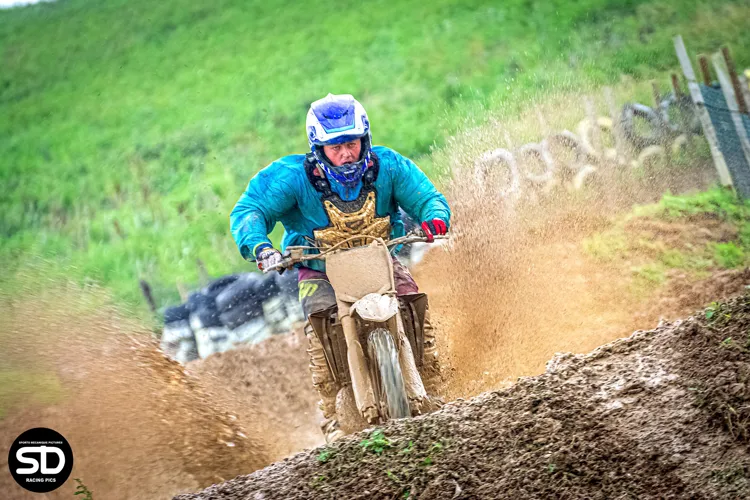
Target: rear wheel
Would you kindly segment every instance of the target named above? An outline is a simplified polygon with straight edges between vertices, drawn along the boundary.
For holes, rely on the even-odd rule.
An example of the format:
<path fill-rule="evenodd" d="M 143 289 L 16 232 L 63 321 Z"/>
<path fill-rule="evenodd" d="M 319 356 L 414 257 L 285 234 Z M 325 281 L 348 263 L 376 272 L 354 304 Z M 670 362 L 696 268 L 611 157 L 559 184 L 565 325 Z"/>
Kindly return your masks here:
<path fill-rule="evenodd" d="M 399 360 L 399 354 L 392 335 L 389 331 L 383 328 L 379 328 L 370 332 L 368 340 L 368 354 L 373 365 L 371 372 L 378 379 L 376 384 L 382 410 L 387 412 L 389 418 L 405 418 L 411 416 L 411 412 Z"/>

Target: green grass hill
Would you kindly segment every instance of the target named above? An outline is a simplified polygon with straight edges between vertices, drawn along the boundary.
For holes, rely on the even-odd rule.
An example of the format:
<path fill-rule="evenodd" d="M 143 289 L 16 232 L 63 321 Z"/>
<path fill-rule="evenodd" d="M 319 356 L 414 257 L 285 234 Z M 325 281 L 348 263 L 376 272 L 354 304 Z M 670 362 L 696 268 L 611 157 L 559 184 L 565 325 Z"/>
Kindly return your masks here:
<path fill-rule="evenodd" d="M 138 277 L 148 278 L 161 305 L 177 300 L 176 281 L 197 282 L 199 258 L 212 275 L 250 268 L 240 259 L 228 230 L 228 214 L 252 174 L 279 156 L 307 150 L 303 120 L 309 103 L 329 92 L 354 94 L 370 113 L 375 142 L 391 146 L 435 171 L 430 152 L 459 130 L 467 117 L 479 121 L 492 114 L 513 113 L 549 91 L 617 82 L 623 74 L 639 79 L 657 76 L 677 66 L 670 37 L 683 33 L 693 52 L 716 50 L 723 42 L 732 46 L 739 66 L 750 66 L 750 3 L 746 0 L 576 0 L 482 0 L 293 2 L 245 0 L 62 0 L 0 12 L 0 261 L 6 271 L 1 284 L 30 261 L 41 259 L 75 279 L 91 278 L 106 285 L 122 303 L 139 304 Z"/>

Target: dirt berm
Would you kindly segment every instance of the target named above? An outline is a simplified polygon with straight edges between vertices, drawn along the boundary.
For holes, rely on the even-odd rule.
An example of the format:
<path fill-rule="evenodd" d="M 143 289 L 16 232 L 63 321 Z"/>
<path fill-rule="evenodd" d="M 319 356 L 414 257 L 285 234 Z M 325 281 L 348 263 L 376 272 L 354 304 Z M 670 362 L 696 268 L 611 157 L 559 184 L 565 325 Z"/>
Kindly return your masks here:
<path fill-rule="evenodd" d="M 221 499 L 384 498 L 457 499 L 480 498 L 750 498 L 750 295 L 715 305 L 684 321 L 672 323 L 607 344 L 586 355 L 559 355 L 549 362 L 545 374 L 521 379 L 510 388 L 451 403 L 432 415 L 390 423 L 379 430 L 369 430 L 328 446 L 301 453 L 247 476 L 241 476 L 198 493 L 178 495 L 175 500 Z"/>

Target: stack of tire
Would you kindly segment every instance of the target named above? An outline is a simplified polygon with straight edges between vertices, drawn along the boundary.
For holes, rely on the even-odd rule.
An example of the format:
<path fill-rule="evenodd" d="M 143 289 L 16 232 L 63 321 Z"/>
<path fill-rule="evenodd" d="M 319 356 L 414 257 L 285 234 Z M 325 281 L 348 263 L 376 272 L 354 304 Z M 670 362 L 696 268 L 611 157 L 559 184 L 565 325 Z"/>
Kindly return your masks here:
<path fill-rule="evenodd" d="M 195 337 L 191 328 L 189 320 L 190 313 L 187 303 L 166 308 L 164 312 L 164 327 L 161 339 L 161 347 L 164 353 L 183 364 L 198 358 L 198 352 Z"/>
<path fill-rule="evenodd" d="M 293 270 L 280 275 L 276 273 L 265 275 L 258 273 L 248 273 L 221 277 L 199 291 L 192 293 L 184 304 L 167 308 L 164 313 L 164 328 L 161 341 L 162 350 L 170 357 L 184 364 L 194 359 L 203 358 L 217 352 L 223 352 L 243 343 L 257 343 L 275 334 L 287 333 L 293 330 L 295 324 L 305 319 L 297 298 L 297 272 Z"/>
<path fill-rule="evenodd" d="M 267 326 L 263 312 L 263 300 L 260 296 L 266 282 L 275 285 L 271 275 L 265 276 L 258 273 L 246 273 L 222 291 L 216 298 L 216 305 L 221 323 L 232 333 L 232 338 L 235 343 L 257 343 L 271 335 L 270 330 Z"/>
<path fill-rule="evenodd" d="M 298 273 L 294 270 L 284 272 L 283 274 L 273 273 L 273 286 L 270 282 L 261 291 L 259 297 L 263 306 L 263 314 L 272 334 L 278 334 L 291 331 L 297 323 L 304 321 L 304 313 L 298 299 Z"/>
<path fill-rule="evenodd" d="M 571 190 L 578 190 L 596 181 L 599 169 L 605 164 L 615 162 L 624 164 L 624 158 L 618 158 L 618 151 L 613 147 L 606 147 L 602 144 L 594 145 L 594 130 L 612 135 L 614 124 L 612 118 L 599 116 L 593 123 L 587 118 L 580 122 L 575 133 L 567 131 L 551 134 L 539 143 L 526 144 L 512 151 L 502 148 L 487 151 L 478 157 L 474 166 L 475 176 L 480 186 L 491 185 L 490 192 L 502 199 L 518 199 L 522 194 L 537 193 L 545 195 L 551 192 L 553 187 L 560 184 Z M 617 122 L 634 158 L 630 166 L 641 167 L 648 166 L 654 159 L 665 156 L 671 148 L 671 154 L 677 154 L 688 144 L 688 136 L 702 134 L 702 128 L 690 96 L 671 93 L 661 98 L 656 109 L 637 103 L 624 104 Z"/>

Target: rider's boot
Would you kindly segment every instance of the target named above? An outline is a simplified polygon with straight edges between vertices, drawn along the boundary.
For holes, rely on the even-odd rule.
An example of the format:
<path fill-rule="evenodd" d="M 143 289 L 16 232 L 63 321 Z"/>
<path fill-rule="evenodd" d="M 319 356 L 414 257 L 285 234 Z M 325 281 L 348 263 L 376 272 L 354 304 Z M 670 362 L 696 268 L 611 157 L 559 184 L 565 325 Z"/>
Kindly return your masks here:
<path fill-rule="evenodd" d="M 321 429 L 325 438 L 326 443 L 329 444 L 345 436 L 345 434 L 339 427 L 338 421 L 335 419 L 329 418 L 331 419 L 324 419 L 321 423 Z"/>
<path fill-rule="evenodd" d="M 339 427 L 336 417 L 336 398 L 338 391 L 338 386 L 332 378 L 324 353 L 323 347 L 309 322 L 307 322 L 304 329 L 309 344 L 308 353 L 310 357 L 310 368 L 313 385 L 321 398 L 318 405 L 323 414 L 324 419 L 321 423 L 321 429 L 328 444 L 346 435 Z"/>

